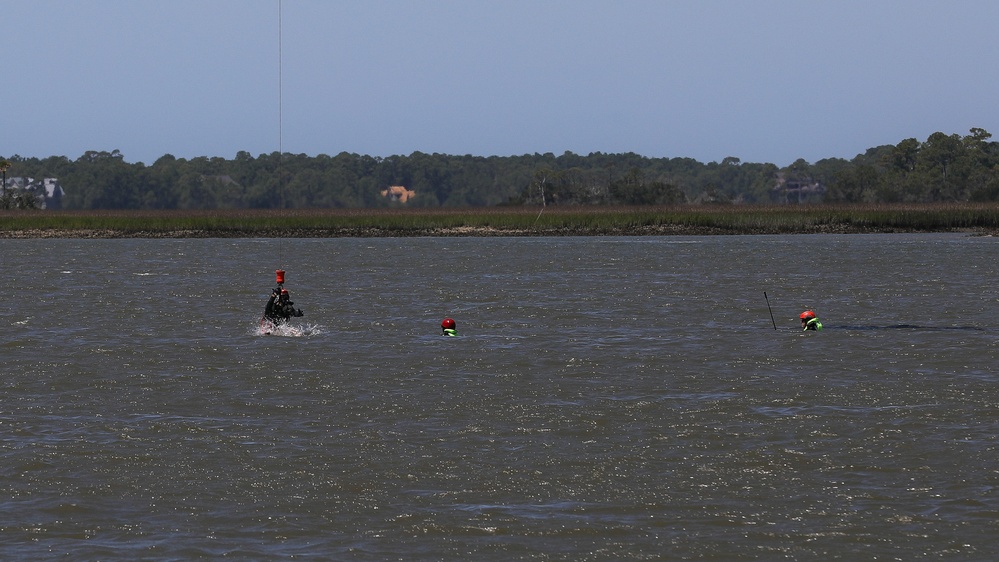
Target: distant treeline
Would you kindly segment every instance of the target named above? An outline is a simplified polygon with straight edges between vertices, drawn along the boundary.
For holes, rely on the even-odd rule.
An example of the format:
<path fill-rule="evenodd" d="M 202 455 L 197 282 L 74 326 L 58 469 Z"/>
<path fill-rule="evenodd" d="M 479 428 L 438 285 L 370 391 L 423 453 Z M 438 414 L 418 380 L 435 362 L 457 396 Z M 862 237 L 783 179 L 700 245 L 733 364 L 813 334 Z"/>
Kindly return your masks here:
<path fill-rule="evenodd" d="M 6 166 L 6 177 L 57 178 L 64 191 L 60 207 L 73 210 L 120 209 L 258 209 L 373 208 L 403 205 L 382 194 L 391 186 L 402 186 L 417 193 L 404 204 L 409 207 L 469 207 L 511 205 L 618 205 L 826 203 L 919 203 L 999 200 L 999 146 L 984 129 L 973 128 L 967 136 L 934 133 L 923 142 L 911 139 L 870 149 L 850 160 L 830 157 L 811 164 L 801 159 L 782 169 L 771 163 L 745 163 L 734 157 L 704 164 L 689 158 L 651 158 L 632 153 L 579 155 L 568 152 L 558 156 L 550 153 L 506 157 L 415 153 L 407 156 L 376 157 L 347 153 L 311 156 L 276 152 L 255 157 L 240 151 L 232 161 L 219 157 L 176 158 L 166 154 L 151 165 L 127 163 L 120 151 L 89 151 L 74 161 L 62 155 L 40 159 L 18 156 L 0 158 L 0 167 Z"/>

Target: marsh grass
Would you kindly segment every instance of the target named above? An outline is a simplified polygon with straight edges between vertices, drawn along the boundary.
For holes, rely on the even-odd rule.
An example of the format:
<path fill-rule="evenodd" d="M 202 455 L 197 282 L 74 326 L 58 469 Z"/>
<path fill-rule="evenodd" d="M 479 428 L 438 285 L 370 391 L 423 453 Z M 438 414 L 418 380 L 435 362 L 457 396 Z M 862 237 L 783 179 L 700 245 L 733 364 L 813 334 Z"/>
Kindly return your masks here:
<path fill-rule="evenodd" d="M 0 237 L 282 237 L 473 235 L 563 235 L 642 234 L 768 234 L 830 232 L 915 232 L 924 231 L 999 230 L 999 203 L 979 204 L 807 206 L 740 206 L 600 207 L 499 207 L 447 209 L 349 209 L 181 211 L 0 211 Z"/>

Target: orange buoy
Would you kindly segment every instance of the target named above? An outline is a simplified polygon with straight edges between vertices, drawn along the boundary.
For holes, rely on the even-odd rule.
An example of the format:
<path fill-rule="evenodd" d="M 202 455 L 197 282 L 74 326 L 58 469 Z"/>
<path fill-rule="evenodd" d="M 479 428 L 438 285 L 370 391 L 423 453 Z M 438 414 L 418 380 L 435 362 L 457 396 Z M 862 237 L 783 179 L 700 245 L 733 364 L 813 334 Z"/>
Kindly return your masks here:
<path fill-rule="evenodd" d="M 284 276 L 285 278 L 285 271 L 283 270 L 279 269 L 275 271 L 276 277 L 276 283 L 280 285 L 284 283 L 285 281 Z"/>

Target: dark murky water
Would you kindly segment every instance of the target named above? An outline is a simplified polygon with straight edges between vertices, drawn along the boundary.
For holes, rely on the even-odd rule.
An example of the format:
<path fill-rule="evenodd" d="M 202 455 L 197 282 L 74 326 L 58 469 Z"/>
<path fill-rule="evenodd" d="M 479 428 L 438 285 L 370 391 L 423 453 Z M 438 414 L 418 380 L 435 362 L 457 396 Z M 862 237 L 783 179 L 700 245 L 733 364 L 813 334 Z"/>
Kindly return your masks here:
<path fill-rule="evenodd" d="M 472 560 L 763 560 L 898 559 L 994 560 L 999 554 L 999 239 L 956 235 L 819 236 L 770 237 L 532 238 L 252 240 L 4 240 L 0 263 L 9 283 L 0 339 L 0 558 L 113 560 L 244 559 Z M 258 321 L 278 267 L 288 271 L 287 287 L 306 314 L 287 337 L 258 335 Z M 806 307 L 818 311 L 826 330 L 800 333 L 796 315 Z M 439 322 L 445 315 L 457 319 L 460 338 L 441 338 Z"/>

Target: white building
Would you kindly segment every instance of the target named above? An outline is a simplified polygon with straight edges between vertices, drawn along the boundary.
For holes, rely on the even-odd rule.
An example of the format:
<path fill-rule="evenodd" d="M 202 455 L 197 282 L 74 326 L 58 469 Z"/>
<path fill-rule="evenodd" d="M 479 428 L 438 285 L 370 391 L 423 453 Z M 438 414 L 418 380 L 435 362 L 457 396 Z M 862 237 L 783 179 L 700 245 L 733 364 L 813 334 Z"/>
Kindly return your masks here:
<path fill-rule="evenodd" d="M 57 209 L 61 207 L 61 201 L 64 191 L 57 178 L 44 178 L 39 181 L 29 177 L 12 177 L 6 179 L 3 191 L 5 195 L 19 194 L 23 192 L 34 194 L 37 199 L 39 208 Z"/>

